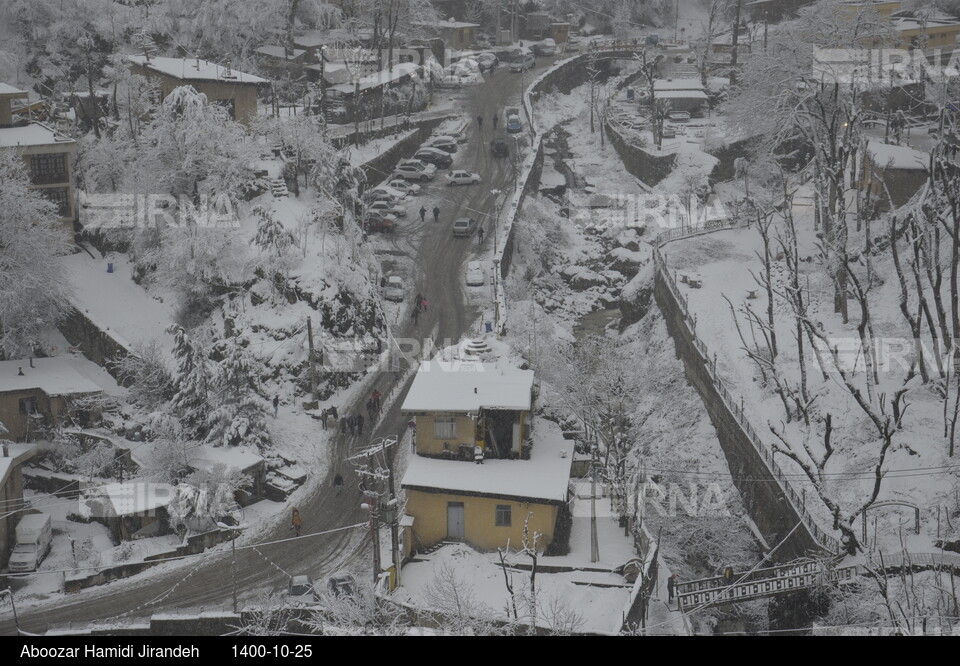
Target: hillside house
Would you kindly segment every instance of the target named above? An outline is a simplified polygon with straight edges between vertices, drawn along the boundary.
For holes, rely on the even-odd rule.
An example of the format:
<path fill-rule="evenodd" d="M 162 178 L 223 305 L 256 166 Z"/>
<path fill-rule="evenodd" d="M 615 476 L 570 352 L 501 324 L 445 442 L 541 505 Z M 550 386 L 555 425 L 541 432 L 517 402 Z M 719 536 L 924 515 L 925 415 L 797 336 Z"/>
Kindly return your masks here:
<path fill-rule="evenodd" d="M 415 550 L 423 550 L 443 540 L 461 540 L 485 551 L 522 542 L 524 524 L 543 535 L 542 547 L 553 542 L 558 518 L 566 505 L 573 450 L 566 440 L 538 441 L 532 438 L 531 421 L 534 374 L 532 370 L 521 370 L 501 361 L 495 363 L 430 361 L 423 363 L 403 404 L 402 412 L 414 419 L 416 430 L 416 455 L 411 456 L 402 483 L 407 496 L 404 542 L 407 557 Z M 482 464 L 475 463 L 475 445 L 484 451 Z"/>
<path fill-rule="evenodd" d="M 30 440 L 37 429 L 51 425 L 58 419 L 69 414 L 83 427 L 97 416 L 90 408 L 83 399 L 95 397 L 121 397 L 127 392 L 103 368 L 80 356 L 59 356 L 55 357 L 13 360 L 0 362 L 0 420 L 9 431 L 4 437 L 15 441 Z"/>
<path fill-rule="evenodd" d="M 198 58 L 189 59 L 131 55 L 126 57 L 133 73 L 144 76 L 159 85 L 161 100 L 178 87 L 190 86 L 206 96 L 209 102 L 225 107 L 231 118 L 246 125 L 251 125 L 257 114 L 258 91 L 270 83 L 267 79 L 235 70 L 228 64 L 223 65 Z"/>
<path fill-rule="evenodd" d="M 864 157 L 862 185 L 881 210 L 888 210 L 892 199 L 893 208 L 898 208 L 906 203 L 917 193 L 927 180 L 930 161 L 930 154 L 906 146 L 890 145 L 876 141 L 868 142 Z M 887 191 L 890 195 L 888 200 Z"/>
<path fill-rule="evenodd" d="M 13 116 L 14 100 L 26 100 L 29 93 L 0 82 L 0 150 L 13 150 L 24 159 L 30 179 L 30 188 L 38 191 L 58 206 L 58 214 L 66 232 L 72 236 L 74 223 L 77 215 L 76 193 L 74 184 L 72 159 L 78 147 L 75 141 L 59 133 L 47 125 Z"/>
<path fill-rule="evenodd" d="M 19 506 L 24 506 L 22 465 L 33 457 L 36 452 L 35 445 L 16 444 L 3 440 L 7 435 L 0 433 L 0 501 L 4 507 Z M 0 568 L 5 568 L 12 548 L 16 541 L 15 528 L 23 514 L 19 512 L 2 511 L 0 515 Z"/>

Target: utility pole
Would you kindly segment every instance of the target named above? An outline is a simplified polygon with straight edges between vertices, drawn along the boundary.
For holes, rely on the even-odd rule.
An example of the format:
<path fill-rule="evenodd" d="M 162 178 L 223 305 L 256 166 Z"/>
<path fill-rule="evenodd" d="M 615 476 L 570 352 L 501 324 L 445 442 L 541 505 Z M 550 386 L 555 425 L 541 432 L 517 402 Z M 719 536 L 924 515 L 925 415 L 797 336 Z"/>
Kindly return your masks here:
<path fill-rule="evenodd" d="M 236 557 L 235 542 L 236 530 L 232 528 L 231 533 L 232 568 L 232 603 L 234 615 L 238 614 L 237 587 L 236 564 Z"/>
<path fill-rule="evenodd" d="M 307 323 L 308 344 L 309 354 L 309 372 L 311 389 L 311 393 L 313 400 L 317 400 L 317 376 L 312 327 L 312 317 L 308 316 Z"/>
<path fill-rule="evenodd" d="M 591 562 L 595 563 L 599 561 L 599 546 L 597 530 L 596 501 L 596 482 L 597 466 L 598 462 L 597 457 L 596 441 L 592 441 L 592 448 L 591 487 Z M 590 427 L 585 423 L 585 432 Z"/>
<path fill-rule="evenodd" d="M 389 457 L 389 473 L 388 480 L 389 500 L 388 504 L 391 510 L 391 549 L 394 567 L 395 583 L 395 587 L 399 587 L 400 583 L 401 568 L 399 544 L 399 503 L 396 496 L 394 472 L 394 462 L 396 455 L 396 449 L 399 445 L 400 438 L 397 438 L 393 452 Z"/>
<path fill-rule="evenodd" d="M 494 43 L 500 46 L 501 42 L 501 0 L 497 0 L 496 11 L 496 33 Z"/>
<path fill-rule="evenodd" d="M 676 0 L 675 7 L 675 31 L 674 42 L 675 44 L 678 40 L 679 16 L 679 0 Z"/>

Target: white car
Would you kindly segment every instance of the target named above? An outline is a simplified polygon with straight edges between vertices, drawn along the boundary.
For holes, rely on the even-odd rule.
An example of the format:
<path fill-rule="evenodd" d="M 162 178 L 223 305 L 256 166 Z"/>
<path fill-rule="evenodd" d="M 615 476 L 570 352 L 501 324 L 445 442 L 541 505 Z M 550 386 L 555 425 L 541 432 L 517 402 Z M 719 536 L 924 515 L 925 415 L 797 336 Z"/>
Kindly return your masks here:
<path fill-rule="evenodd" d="M 481 261 L 472 261 L 467 264 L 466 273 L 466 284 L 469 286 L 483 286 L 485 283 L 485 272 Z"/>
<path fill-rule="evenodd" d="M 402 179 L 393 179 L 387 183 L 387 187 L 404 193 L 405 195 L 414 196 L 418 195 L 421 191 L 421 187 L 418 185 Z"/>
<path fill-rule="evenodd" d="M 402 280 L 399 276 L 390 276 L 387 279 L 384 289 L 383 297 L 387 300 L 398 302 L 402 302 L 405 298 L 405 292 Z"/>
<path fill-rule="evenodd" d="M 393 175 L 397 177 L 409 180 L 418 180 L 422 181 L 431 180 L 434 176 L 437 168 L 433 165 L 404 163 L 397 166 Z"/>
<path fill-rule="evenodd" d="M 399 217 L 406 217 L 406 209 L 401 206 L 393 204 L 383 200 L 378 200 L 368 205 L 368 211 L 393 215 Z"/>
<path fill-rule="evenodd" d="M 367 191 L 363 198 L 367 201 L 383 200 L 388 199 L 395 203 L 405 200 L 406 196 L 405 192 L 389 185 L 381 185 Z"/>
<path fill-rule="evenodd" d="M 451 170 L 445 177 L 445 181 L 447 185 L 463 185 L 476 184 L 480 182 L 481 178 L 479 174 L 470 172 L 463 170 Z"/>

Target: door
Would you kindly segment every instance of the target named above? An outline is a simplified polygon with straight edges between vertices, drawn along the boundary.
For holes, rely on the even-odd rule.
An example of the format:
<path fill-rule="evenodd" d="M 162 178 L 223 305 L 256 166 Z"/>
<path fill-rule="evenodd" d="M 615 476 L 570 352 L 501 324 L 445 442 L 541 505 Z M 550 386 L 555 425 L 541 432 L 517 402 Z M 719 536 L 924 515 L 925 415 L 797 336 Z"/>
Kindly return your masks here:
<path fill-rule="evenodd" d="M 451 539 L 457 539 L 459 540 L 464 538 L 464 504 L 461 502 L 448 502 L 447 513 L 447 537 Z"/>

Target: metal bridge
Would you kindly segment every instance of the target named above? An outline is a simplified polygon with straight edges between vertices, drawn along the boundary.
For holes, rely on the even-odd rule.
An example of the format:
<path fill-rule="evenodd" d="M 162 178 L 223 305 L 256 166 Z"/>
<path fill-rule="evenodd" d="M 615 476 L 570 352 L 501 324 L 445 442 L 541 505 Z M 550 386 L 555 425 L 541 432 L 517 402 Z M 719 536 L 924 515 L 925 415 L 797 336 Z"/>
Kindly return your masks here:
<path fill-rule="evenodd" d="M 875 555 L 864 564 L 859 564 L 830 568 L 817 561 L 809 561 L 755 570 L 743 575 L 734 575 L 734 582 L 730 584 L 721 576 L 678 583 L 676 594 L 681 610 L 687 610 L 697 607 L 735 603 L 774 596 L 827 584 L 844 584 L 866 574 L 867 569 L 882 570 L 887 574 L 897 573 L 905 567 L 916 570 L 941 568 L 960 575 L 960 555 L 949 553 L 901 553 L 880 558 Z"/>

